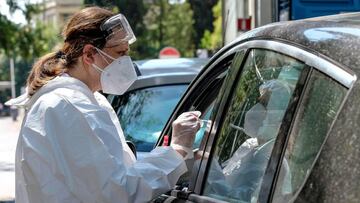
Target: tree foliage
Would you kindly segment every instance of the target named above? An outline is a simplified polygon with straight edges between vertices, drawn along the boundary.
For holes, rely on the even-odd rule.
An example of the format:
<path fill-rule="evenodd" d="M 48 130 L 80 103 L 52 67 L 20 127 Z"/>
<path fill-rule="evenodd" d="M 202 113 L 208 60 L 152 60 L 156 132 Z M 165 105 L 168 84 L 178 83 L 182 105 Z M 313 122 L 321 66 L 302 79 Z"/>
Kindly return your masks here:
<path fill-rule="evenodd" d="M 194 31 L 193 26 L 193 13 L 190 7 L 190 3 L 176 4 L 171 5 L 165 0 L 160 0 L 155 3 L 149 6 L 149 9 L 145 17 L 146 27 L 149 32 L 149 41 L 151 41 L 155 49 L 159 50 L 167 46 L 171 46 L 177 48 L 183 56 L 189 57 L 193 56 L 194 50 L 194 44 L 193 35 Z"/>
<path fill-rule="evenodd" d="M 214 27 L 213 23 L 214 19 L 214 14 L 212 10 L 213 7 L 219 2 L 221 1 L 217 0 L 188 0 L 192 10 L 193 10 L 194 28 L 195 32 L 194 33 L 194 41 L 195 47 L 196 49 L 201 48 L 201 39 L 202 39 L 204 35 L 206 30 L 207 30 L 209 34 L 214 31 Z"/>
<path fill-rule="evenodd" d="M 214 50 L 218 49 L 222 47 L 222 16 L 221 1 L 217 1 L 219 2 L 213 7 L 212 11 L 215 19 L 213 23 L 214 30 L 213 31 L 209 30 L 205 30 L 203 37 L 201 40 L 201 48 L 205 48 L 207 49 Z"/>
<path fill-rule="evenodd" d="M 178 49 L 183 56 L 193 56 L 194 50 L 194 44 L 193 13 L 189 3 L 177 4 L 170 5 L 167 0 L 154 0 L 150 3 L 147 3 L 142 0 L 127 0 L 107 1 L 85 0 L 84 5 L 91 5 L 104 6 L 120 12 L 126 16 L 137 38 L 136 43 L 131 46 L 131 54 L 134 59 L 157 58 L 159 52 L 163 47 L 172 46 Z"/>
<path fill-rule="evenodd" d="M 43 24 L 40 22 L 31 22 L 32 17 L 40 12 L 39 5 L 29 3 L 24 5 L 24 8 L 21 8 L 17 3 L 17 1 L 11 0 L 6 0 L 10 8 L 10 12 L 14 12 L 17 10 L 21 10 L 23 13 L 27 22 L 25 25 L 20 24 L 16 24 L 8 19 L 6 16 L 0 14 L 0 25 L 2 29 L 0 29 L 0 51 L 9 57 L 15 57 L 16 59 L 30 61 L 42 55 L 52 49 L 59 41 L 59 34 L 54 30 L 52 26 Z"/>
<path fill-rule="evenodd" d="M 1 26 L 0 33 L 0 51 L 6 54 L 7 55 L 11 55 L 12 53 L 12 48 L 16 41 L 15 37 L 14 37 L 18 30 L 18 27 L 4 15 L 0 14 L 0 28 Z"/>
<path fill-rule="evenodd" d="M 181 4 L 171 4 L 166 0 L 154 0 L 150 1 L 136 0 L 84 0 L 84 5 L 95 5 L 111 9 L 115 12 L 121 12 L 126 16 L 137 37 L 137 41 L 131 47 L 131 54 L 134 59 L 157 58 L 160 50 L 167 46 L 172 46 L 178 49 L 183 56 L 190 57 L 194 56 L 195 50 L 200 47 L 207 48 L 214 48 L 217 41 L 214 44 L 214 39 L 213 35 L 218 35 L 222 25 L 212 24 L 214 15 L 220 23 L 221 7 L 216 13 L 210 9 L 220 0 L 189 0 Z M 23 6 L 19 6 L 19 1 L 11 0 L 6 0 L 10 12 L 21 11 L 24 15 L 26 20 L 26 24 L 17 24 L 11 21 L 4 15 L 0 14 L 0 56 L 0 80 L 9 80 L 9 57 L 15 58 L 15 67 L 17 91 L 25 84 L 25 80 L 33 62 L 37 58 L 52 50 L 60 42 L 59 29 L 54 29 L 53 25 L 45 25 L 40 22 L 34 22 L 32 17 L 40 12 L 39 6 L 35 4 L 27 3 Z M 219 7 L 220 3 L 216 4 Z"/>
<path fill-rule="evenodd" d="M 11 0 L 6 0 L 10 8 L 9 11 L 12 13 L 18 10 L 22 11 L 26 20 L 26 24 L 17 24 L 11 21 L 4 15 L 0 14 L 0 56 L 0 81 L 6 80 L 10 80 L 9 65 L 9 59 L 12 58 L 15 60 L 15 68 L 16 90 L 19 92 L 20 87 L 25 85 L 26 78 L 31 68 L 31 65 L 35 59 L 50 51 L 59 41 L 59 34 L 50 26 L 45 25 L 40 22 L 31 22 L 32 17 L 40 11 L 39 6 L 35 4 L 25 4 L 23 8 L 19 6 L 17 1 Z"/>

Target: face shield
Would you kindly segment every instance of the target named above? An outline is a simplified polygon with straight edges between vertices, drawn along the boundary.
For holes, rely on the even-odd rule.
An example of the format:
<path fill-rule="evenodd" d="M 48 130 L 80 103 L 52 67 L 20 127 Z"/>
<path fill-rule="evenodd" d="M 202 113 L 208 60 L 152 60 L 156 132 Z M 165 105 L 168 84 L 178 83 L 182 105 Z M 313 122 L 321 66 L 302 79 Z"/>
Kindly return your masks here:
<path fill-rule="evenodd" d="M 129 24 L 124 15 L 120 14 L 118 14 L 106 20 L 100 27 L 101 31 L 104 33 L 106 41 L 106 46 L 116 46 L 120 44 L 131 44 L 135 42 L 136 38 Z"/>

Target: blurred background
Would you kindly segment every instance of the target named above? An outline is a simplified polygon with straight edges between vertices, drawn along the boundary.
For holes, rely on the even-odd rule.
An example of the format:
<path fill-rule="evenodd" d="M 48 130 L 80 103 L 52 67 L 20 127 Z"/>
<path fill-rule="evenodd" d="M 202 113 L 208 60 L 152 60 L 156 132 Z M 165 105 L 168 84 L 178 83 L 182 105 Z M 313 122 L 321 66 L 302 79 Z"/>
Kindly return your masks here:
<path fill-rule="evenodd" d="M 0 107 L 9 98 L 17 96 L 23 92 L 26 78 L 32 65 L 37 58 L 51 51 L 57 51 L 61 46 L 62 41 L 61 32 L 66 22 L 72 14 L 87 6 L 94 5 L 107 8 L 116 13 L 121 12 L 126 16 L 137 38 L 136 43 L 131 46 L 131 56 L 134 60 L 151 59 L 158 58 L 163 48 L 170 47 L 175 48 L 176 57 L 195 57 L 206 58 L 210 57 L 224 45 L 229 43 L 243 33 L 251 29 L 274 22 L 300 19 L 312 17 L 356 11 L 360 11 L 360 0 L 354 0 L 274 0 L 0 0 Z"/>
<path fill-rule="evenodd" d="M 17 96 L 23 92 L 27 76 L 35 60 L 48 52 L 57 50 L 63 41 L 61 32 L 66 22 L 72 14 L 84 7 L 94 5 L 107 8 L 117 13 L 121 12 L 126 16 L 135 33 L 137 40 L 135 44 L 131 46 L 131 57 L 135 60 L 143 59 L 158 58 L 162 47 L 175 47 L 180 53 L 180 57 L 207 57 L 213 53 L 222 46 L 221 26 L 221 2 L 217 0 L 122 0 L 111 1 L 91 0 L 32 0 L 28 1 L 0 0 L 0 82 L 0 103 L 4 103 L 9 98 Z M 11 77 L 15 77 L 13 87 L 11 81 Z"/>

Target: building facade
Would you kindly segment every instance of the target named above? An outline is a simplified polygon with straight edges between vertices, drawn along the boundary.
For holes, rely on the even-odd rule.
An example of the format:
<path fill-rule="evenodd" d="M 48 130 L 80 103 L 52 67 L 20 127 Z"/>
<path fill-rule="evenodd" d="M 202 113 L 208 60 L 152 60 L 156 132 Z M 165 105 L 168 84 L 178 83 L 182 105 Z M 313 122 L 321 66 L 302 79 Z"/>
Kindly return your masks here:
<path fill-rule="evenodd" d="M 70 16 L 81 9 L 83 6 L 83 0 L 43 0 L 42 4 L 43 8 L 43 12 L 38 16 L 38 20 L 42 20 L 41 21 L 46 23 L 51 24 L 57 27 L 63 27 Z"/>

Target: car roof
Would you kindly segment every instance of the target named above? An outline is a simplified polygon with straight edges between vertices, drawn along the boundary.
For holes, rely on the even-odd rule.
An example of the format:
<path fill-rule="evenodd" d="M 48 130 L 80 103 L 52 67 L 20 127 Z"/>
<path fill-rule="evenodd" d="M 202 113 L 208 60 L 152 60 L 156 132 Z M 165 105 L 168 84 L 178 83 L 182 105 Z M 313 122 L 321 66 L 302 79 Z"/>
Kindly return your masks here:
<path fill-rule="evenodd" d="M 148 87 L 168 85 L 187 84 L 191 82 L 204 66 L 208 61 L 210 59 L 194 58 L 179 58 L 175 59 L 158 59 L 142 60 L 134 61 L 140 71 L 141 75 L 128 90 L 129 91 L 140 89 Z"/>
<path fill-rule="evenodd" d="M 359 73 L 360 69 L 360 58 L 357 53 L 360 51 L 360 12 L 355 13 L 350 13 L 306 19 L 302 20 L 281 22 L 271 24 L 254 29 L 240 36 L 230 44 L 227 46 L 229 47 L 242 41 L 250 40 L 254 38 L 259 39 L 270 39 L 284 41 L 294 44 L 317 54 L 320 54 L 331 61 L 342 65 L 343 67 L 352 69 L 354 72 Z"/>
<path fill-rule="evenodd" d="M 152 75 L 167 74 L 192 73 L 198 73 L 208 61 L 208 59 L 198 58 L 176 58 L 172 59 L 157 59 L 141 60 L 135 61 L 141 73 L 141 75 L 146 76 Z"/>

